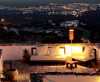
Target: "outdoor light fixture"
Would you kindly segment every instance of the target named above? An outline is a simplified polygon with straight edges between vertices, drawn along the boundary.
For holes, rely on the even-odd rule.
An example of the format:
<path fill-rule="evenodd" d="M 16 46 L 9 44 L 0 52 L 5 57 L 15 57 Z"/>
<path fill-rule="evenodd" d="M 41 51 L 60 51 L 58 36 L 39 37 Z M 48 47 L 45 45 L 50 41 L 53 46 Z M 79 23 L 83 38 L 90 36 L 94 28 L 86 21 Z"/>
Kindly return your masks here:
<path fill-rule="evenodd" d="M 71 42 L 71 44 L 74 39 L 74 30 L 75 29 L 71 28 L 69 30 L 69 39 Z"/>

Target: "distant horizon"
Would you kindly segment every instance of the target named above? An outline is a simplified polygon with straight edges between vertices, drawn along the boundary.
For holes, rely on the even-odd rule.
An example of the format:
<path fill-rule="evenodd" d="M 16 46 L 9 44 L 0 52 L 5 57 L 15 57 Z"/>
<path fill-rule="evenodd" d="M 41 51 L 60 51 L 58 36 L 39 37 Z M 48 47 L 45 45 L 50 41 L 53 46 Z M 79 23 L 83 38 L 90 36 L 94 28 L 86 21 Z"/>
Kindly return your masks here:
<path fill-rule="evenodd" d="M 100 0 L 0 0 L 0 5 L 5 6 L 11 6 L 20 7 L 29 6 L 43 4 L 56 3 L 62 4 L 73 3 L 83 3 L 96 4 L 100 4 Z"/>

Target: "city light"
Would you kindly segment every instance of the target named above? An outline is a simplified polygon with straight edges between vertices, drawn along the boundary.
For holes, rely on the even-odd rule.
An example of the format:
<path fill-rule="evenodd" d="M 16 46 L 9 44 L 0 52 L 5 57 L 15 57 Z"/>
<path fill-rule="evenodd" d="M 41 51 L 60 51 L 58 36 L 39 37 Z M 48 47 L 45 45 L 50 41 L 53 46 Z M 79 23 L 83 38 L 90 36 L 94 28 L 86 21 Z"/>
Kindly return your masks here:
<path fill-rule="evenodd" d="M 4 22 L 6 20 L 3 18 L 1 18 L 1 22 Z"/>
<path fill-rule="evenodd" d="M 64 4 L 63 8 L 66 10 L 67 8 Z"/>
<path fill-rule="evenodd" d="M 96 81 L 94 82 L 100 82 L 100 76 L 96 76 Z"/>

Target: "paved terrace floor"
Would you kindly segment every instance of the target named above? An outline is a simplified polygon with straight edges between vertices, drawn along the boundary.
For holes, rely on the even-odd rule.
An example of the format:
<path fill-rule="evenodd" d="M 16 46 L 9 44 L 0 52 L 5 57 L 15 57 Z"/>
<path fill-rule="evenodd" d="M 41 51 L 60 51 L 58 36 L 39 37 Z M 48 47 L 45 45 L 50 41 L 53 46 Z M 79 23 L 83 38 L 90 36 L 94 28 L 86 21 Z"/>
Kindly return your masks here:
<path fill-rule="evenodd" d="M 43 65 L 39 65 L 35 64 L 37 65 L 32 65 L 25 63 L 21 61 L 6 61 L 4 64 L 5 71 L 6 70 L 11 68 L 12 69 L 16 69 L 20 71 L 18 72 L 27 73 L 38 73 L 53 72 L 69 72 L 84 73 L 90 73 L 95 72 L 95 69 L 93 68 L 91 68 L 84 66 L 78 64 L 77 66 L 78 67 L 74 69 L 70 69 L 65 66 L 67 65 L 62 64 L 64 65 L 45 65 L 47 66 Z M 98 61 L 98 63 L 96 67 L 96 69 L 100 70 L 100 61 Z"/>

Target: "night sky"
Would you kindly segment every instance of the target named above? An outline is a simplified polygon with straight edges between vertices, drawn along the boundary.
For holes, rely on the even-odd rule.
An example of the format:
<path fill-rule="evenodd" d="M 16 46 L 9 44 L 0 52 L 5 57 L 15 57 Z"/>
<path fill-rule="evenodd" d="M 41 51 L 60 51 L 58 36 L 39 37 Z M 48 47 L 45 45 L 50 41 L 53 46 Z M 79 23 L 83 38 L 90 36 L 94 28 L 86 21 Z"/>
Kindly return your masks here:
<path fill-rule="evenodd" d="M 94 3 L 98 3 L 99 2 L 100 4 L 100 0 L 0 0 L 0 2 L 4 3 L 3 2 L 5 3 L 6 2 L 14 3 L 12 2 L 19 3 L 24 2 L 22 3 L 26 2 L 24 3 L 29 2 L 27 3 L 34 2 L 42 3 L 53 2 L 59 2 L 57 3 L 62 2 L 60 3 L 65 2 L 85 2 L 92 3 L 90 2 Z"/>
<path fill-rule="evenodd" d="M 14 6 L 21 6 L 28 5 L 41 4 L 45 4 L 53 2 L 56 3 L 70 3 L 74 2 L 78 3 L 76 2 L 81 3 L 79 2 L 84 3 L 100 3 L 100 0 L 0 0 L 0 5 Z"/>

